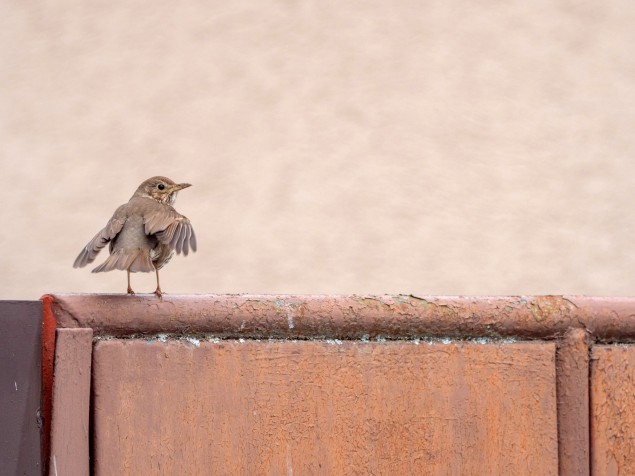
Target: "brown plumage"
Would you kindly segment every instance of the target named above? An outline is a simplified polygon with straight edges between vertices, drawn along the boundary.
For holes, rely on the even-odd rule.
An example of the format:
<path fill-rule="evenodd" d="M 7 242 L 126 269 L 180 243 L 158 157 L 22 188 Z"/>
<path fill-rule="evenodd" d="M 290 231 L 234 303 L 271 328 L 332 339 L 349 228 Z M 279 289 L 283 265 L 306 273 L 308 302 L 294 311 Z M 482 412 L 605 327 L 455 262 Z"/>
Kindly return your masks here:
<path fill-rule="evenodd" d="M 161 298 L 162 292 L 160 288 L 158 271 L 169 261 L 174 253 L 187 255 L 190 250 L 196 251 L 196 238 L 189 219 L 177 212 L 172 206 L 176 199 L 177 192 L 190 186 L 190 184 L 178 184 L 165 177 L 157 176 L 144 181 L 134 193 L 129 202 L 119 207 L 106 225 L 81 251 L 74 263 L 74 268 L 83 267 L 94 261 L 101 249 L 109 243 L 110 256 L 91 272 L 105 272 L 117 269 L 127 271 L 129 295 L 134 293 L 130 285 L 130 272 L 155 272 L 157 280 L 156 294 Z"/>

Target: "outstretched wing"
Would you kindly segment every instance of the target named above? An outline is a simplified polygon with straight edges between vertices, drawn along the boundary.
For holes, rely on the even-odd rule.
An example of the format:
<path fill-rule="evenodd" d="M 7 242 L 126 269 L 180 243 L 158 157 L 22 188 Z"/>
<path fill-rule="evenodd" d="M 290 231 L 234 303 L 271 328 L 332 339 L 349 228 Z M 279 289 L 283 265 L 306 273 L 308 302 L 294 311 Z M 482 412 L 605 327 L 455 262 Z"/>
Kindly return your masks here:
<path fill-rule="evenodd" d="M 110 241 L 114 239 L 121 230 L 126 222 L 127 216 L 125 212 L 124 205 L 116 210 L 113 216 L 102 230 L 96 234 L 92 240 L 85 246 L 76 259 L 73 265 L 76 268 L 85 266 L 94 261 L 96 257 L 103 247 Z"/>
<path fill-rule="evenodd" d="M 195 252 L 197 249 L 196 237 L 192 226 L 189 219 L 175 211 L 170 205 L 165 205 L 159 210 L 154 209 L 151 213 L 144 217 L 145 231 L 146 235 L 155 235 L 159 242 L 167 245 L 178 254 L 182 253 L 188 255 L 190 248 Z"/>

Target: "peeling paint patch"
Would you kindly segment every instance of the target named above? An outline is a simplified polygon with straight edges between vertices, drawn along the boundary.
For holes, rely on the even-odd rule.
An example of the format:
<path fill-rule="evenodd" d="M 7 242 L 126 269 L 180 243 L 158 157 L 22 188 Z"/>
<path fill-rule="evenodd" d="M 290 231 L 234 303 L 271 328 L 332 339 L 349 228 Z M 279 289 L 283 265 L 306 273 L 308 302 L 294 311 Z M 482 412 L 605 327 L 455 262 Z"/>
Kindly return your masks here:
<path fill-rule="evenodd" d="M 106 341 L 116 339 L 122 339 L 122 337 L 117 337 L 110 335 L 94 335 L 93 338 L 94 341 L 99 341 L 103 340 Z"/>
<path fill-rule="evenodd" d="M 290 308 L 287 308 L 287 318 L 289 330 L 294 328 L 293 316 L 291 311 Z"/>
<path fill-rule="evenodd" d="M 197 347 L 201 346 L 200 345 L 200 340 L 193 337 L 186 337 L 185 340 L 186 341 L 192 344 Z"/>
<path fill-rule="evenodd" d="M 284 308 L 286 312 L 288 328 L 292 330 L 295 326 L 294 322 L 293 307 L 293 303 L 288 303 L 283 300 L 275 300 L 275 306 L 279 308 Z"/>
<path fill-rule="evenodd" d="M 429 345 L 438 344 L 444 344 L 446 345 L 458 342 L 460 340 L 454 340 L 450 338 L 440 338 L 426 337 L 422 337 L 420 342 L 423 342 Z"/>
<path fill-rule="evenodd" d="M 480 337 L 476 338 L 469 338 L 465 340 L 468 342 L 478 344 L 507 344 L 516 343 L 522 341 L 512 338 L 495 338 Z"/>
<path fill-rule="evenodd" d="M 423 343 L 438 343 L 442 344 L 461 343 L 488 344 L 509 344 L 527 341 L 522 339 L 494 337 L 478 337 L 470 338 L 451 336 L 443 337 L 419 335 L 414 335 L 407 338 L 401 338 L 397 339 L 381 334 L 372 337 L 368 334 L 364 334 L 358 339 L 336 338 L 325 335 L 315 336 L 304 338 L 300 336 L 290 338 L 271 336 L 259 338 L 253 337 L 244 338 L 233 335 L 224 335 L 201 333 L 187 335 L 162 333 L 153 335 L 130 335 L 125 337 L 104 335 L 94 337 L 93 341 L 110 340 L 114 339 L 126 341 L 135 340 L 143 340 L 146 344 L 161 343 L 167 343 L 173 341 L 187 342 L 198 346 L 202 342 L 217 343 L 227 341 L 236 341 L 240 343 L 251 342 L 259 342 L 264 339 L 273 342 L 290 342 L 299 343 L 307 341 L 322 342 L 332 345 L 340 345 L 346 341 L 369 343 L 411 342 L 416 345 Z M 631 345 L 632 341 L 616 343 L 614 345 Z"/>
<path fill-rule="evenodd" d="M 293 469 L 291 453 L 289 446 L 287 446 L 286 462 L 287 466 L 287 472 L 288 476 L 293 476 Z"/>

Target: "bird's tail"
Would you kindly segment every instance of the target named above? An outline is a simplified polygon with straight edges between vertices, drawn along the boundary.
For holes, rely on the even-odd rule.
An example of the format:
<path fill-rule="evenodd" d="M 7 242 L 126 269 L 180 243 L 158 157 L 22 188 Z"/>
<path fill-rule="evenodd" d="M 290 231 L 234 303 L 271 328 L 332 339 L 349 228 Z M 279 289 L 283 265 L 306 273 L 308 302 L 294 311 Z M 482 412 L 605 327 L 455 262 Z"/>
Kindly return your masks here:
<path fill-rule="evenodd" d="M 152 262 L 149 249 L 119 249 L 113 253 L 99 266 L 92 270 L 93 273 L 104 272 L 115 270 L 129 270 L 132 272 L 151 272 L 155 271 L 155 267 Z"/>

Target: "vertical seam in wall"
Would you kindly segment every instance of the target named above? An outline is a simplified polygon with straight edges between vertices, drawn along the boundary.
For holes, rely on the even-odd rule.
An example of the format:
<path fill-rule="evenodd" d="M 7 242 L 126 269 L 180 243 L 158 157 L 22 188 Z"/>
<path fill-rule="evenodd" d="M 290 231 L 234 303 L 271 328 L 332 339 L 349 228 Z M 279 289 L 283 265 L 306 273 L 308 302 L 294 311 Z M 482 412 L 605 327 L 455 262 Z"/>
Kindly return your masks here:
<path fill-rule="evenodd" d="M 589 474 L 594 475 L 593 460 L 593 407 L 592 380 L 593 368 L 595 360 L 592 357 L 592 350 L 595 343 L 593 340 L 589 342 L 588 351 L 589 353 L 588 358 L 589 362 L 588 369 L 588 398 L 589 402 L 588 409 L 588 420 L 589 418 L 588 432 L 589 450 L 588 448 L 589 468 Z"/>
<path fill-rule="evenodd" d="M 94 385 L 95 351 L 95 341 L 93 337 L 91 359 L 90 383 L 89 390 L 90 391 L 89 402 L 88 436 L 89 440 L 88 442 L 89 448 L 89 470 L 91 475 L 95 473 L 95 440 L 94 436 L 95 434 L 94 407 Z"/>

